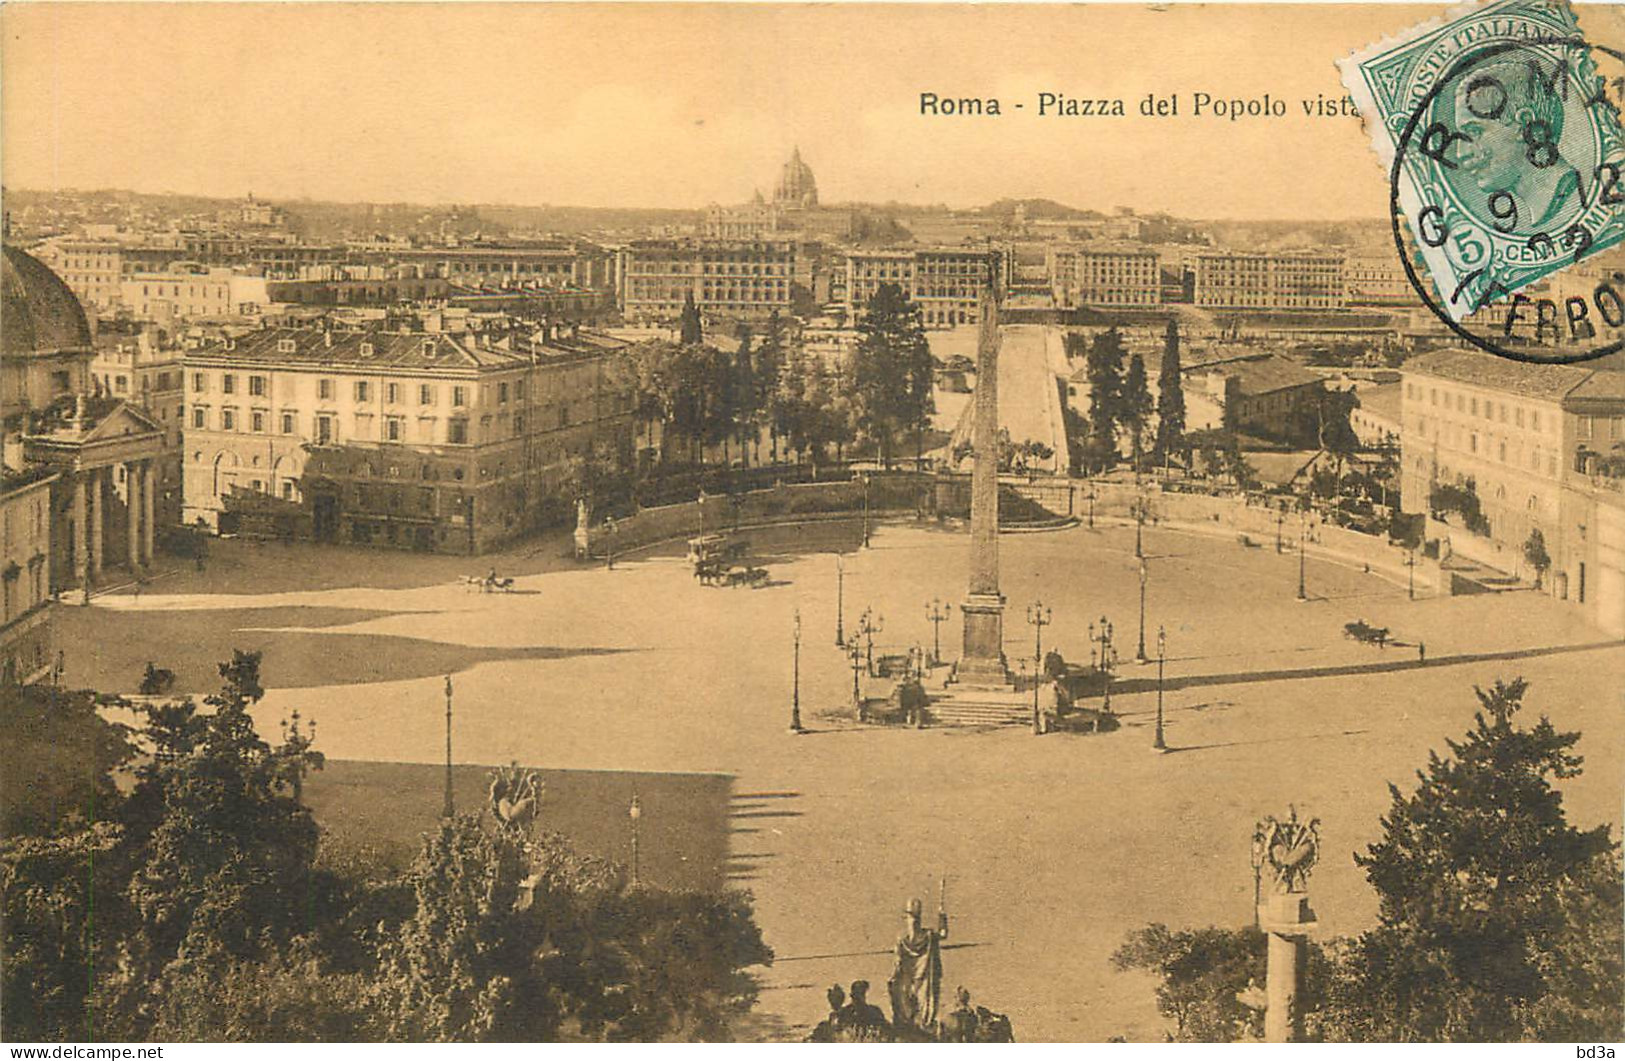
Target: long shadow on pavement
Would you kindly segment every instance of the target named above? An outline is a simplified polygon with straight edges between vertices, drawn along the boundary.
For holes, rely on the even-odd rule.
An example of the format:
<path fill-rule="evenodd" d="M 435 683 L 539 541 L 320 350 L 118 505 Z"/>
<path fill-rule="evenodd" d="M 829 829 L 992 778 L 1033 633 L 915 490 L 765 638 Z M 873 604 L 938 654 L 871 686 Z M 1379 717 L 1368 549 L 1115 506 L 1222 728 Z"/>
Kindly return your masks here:
<path fill-rule="evenodd" d="M 59 614 L 58 640 L 65 646 L 68 681 L 108 691 L 134 692 L 149 661 L 175 672 L 175 694 L 212 692 L 219 686 L 218 664 L 238 649 L 263 652 L 262 671 L 268 685 L 281 688 L 355 685 L 459 673 L 481 663 L 515 660 L 557 659 L 635 651 L 615 648 L 561 648 L 546 646 L 470 646 L 402 635 L 337 632 L 336 628 L 397 614 L 387 611 L 309 607 L 196 611 L 125 612 L 113 616 L 95 609 L 63 609 Z M 275 629 L 280 624 L 303 629 Z"/>
<path fill-rule="evenodd" d="M 1178 677 L 1165 679 L 1163 687 L 1166 692 L 1208 686 L 1351 676 L 1436 668 L 1444 666 L 1531 658 L 1604 649 L 1625 647 L 1618 641 L 1597 642 L 1480 653 L 1469 653 L 1429 658 L 1425 663 L 1415 659 L 1379 661 L 1369 663 Z M 1156 691 L 1156 678 L 1138 678 L 1114 681 L 1111 688 L 1114 694 Z"/>

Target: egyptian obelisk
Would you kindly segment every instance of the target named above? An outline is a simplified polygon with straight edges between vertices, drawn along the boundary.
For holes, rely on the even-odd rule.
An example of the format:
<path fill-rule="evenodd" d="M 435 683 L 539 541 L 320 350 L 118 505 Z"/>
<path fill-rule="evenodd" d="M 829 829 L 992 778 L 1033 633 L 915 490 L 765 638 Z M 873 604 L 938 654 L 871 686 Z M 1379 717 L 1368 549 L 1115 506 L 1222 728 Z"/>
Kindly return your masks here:
<path fill-rule="evenodd" d="M 968 591 L 960 610 L 963 618 L 963 652 L 955 670 L 956 682 L 1007 685 L 1009 679 L 1003 648 L 1002 616 L 1006 601 L 998 586 L 998 446 L 999 424 L 997 401 L 999 339 L 998 302 L 991 282 L 982 293 L 971 438 L 973 453 L 971 512 L 971 544 Z"/>

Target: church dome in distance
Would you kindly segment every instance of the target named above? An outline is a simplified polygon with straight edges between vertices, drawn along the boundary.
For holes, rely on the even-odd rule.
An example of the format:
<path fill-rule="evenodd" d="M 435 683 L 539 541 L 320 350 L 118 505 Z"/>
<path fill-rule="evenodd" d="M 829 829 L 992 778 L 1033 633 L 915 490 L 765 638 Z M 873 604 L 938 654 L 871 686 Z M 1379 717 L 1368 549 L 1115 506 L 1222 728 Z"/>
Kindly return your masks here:
<path fill-rule="evenodd" d="M 780 181 L 775 191 L 775 202 L 791 206 L 814 207 L 818 206 L 818 195 L 815 177 L 811 169 L 802 159 L 797 147 L 782 168 Z"/>
<path fill-rule="evenodd" d="M 91 348 L 93 340 L 86 314 L 78 299 L 57 274 L 33 256 L 9 245 L 3 247 L 3 263 L 0 267 L 0 357 L 10 358 L 43 352 Z"/>

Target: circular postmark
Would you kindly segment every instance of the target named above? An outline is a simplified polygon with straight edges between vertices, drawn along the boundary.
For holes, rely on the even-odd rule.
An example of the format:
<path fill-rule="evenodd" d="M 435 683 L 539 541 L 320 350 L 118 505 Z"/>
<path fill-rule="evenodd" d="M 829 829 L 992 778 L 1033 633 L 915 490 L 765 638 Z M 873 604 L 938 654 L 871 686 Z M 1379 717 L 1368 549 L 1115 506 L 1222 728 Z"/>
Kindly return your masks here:
<path fill-rule="evenodd" d="M 1625 350 L 1625 271 L 1569 276 L 1566 297 L 1524 295 L 1527 285 L 1552 278 L 1625 239 L 1625 160 L 1617 114 L 1589 57 L 1593 48 L 1625 62 L 1625 55 L 1572 35 L 1525 32 L 1499 39 L 1493 34 L 1454 57 L 1402 118 L 1390 179 L 1390 217 L 1396 250 L 1413 290 L 1445 325 L 1470 344 L 1509 359 L 1537 363 L 1574 363 Z M 1417 272 L 1416 256 L 1425 263 L 1438 292 Z"/>

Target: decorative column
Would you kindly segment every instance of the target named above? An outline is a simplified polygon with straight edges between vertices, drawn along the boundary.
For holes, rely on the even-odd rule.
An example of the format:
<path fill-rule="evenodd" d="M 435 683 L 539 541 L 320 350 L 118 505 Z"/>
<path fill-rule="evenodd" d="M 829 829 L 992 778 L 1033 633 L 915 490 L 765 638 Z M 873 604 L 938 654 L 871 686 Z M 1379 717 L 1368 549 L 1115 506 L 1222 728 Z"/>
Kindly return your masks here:
<path fill-rule="evenodd" d="M 972 432 L 973 460 L 971 510 L 971 548 L 968 593 L 962 604 L 963 631 L 962 654 L 955 672 L 956 681 L 982 684 L 1008 685 L 1009 677 L 1003 650 L 1002 618 L 1005 602 L 998 582 L 998 441 L 997 366 L 999 349 L 998 308 L 991 283 L 983 291 L 980 304 L 980 324 Z"/>
<path fill-rule="evenodd" d="M 141 542 L 142 562 L 150 566 L 154 559 L 155 519 L 155 502 L 157 487 L 155 468 L 156 461 L 150 458 L 142 463 L 142 514 L 143 518 Z"/>
<path fill-rule="evenodd" d="M 1290 807 L 1288 820 L 1267 817 L 1256 826 L 1254 841 L 1273 880 L 1271 891 L 1261 902 L 1258 911 L 1259 927 L 1268 935 L 1265 1025 L 1265 1042 L 1274 1043 L 1301 1041 L 1302 1035 L 1302 1016 L 1298 1001 L 1306 962 L 1307 936 L 1318 926 L 1306 892 L 1306 879 L 1318 859 L 1318 818 L 1303 822 L 1298 819 L 1295 808 Z"/>
<path fill-rule="evenodd" d="M 88 514 L 87 507 L 86 473 L 82 472 L 74 472 L 74 479 L 72 508 L 73 530 L 73 575 L 81 586 L 88 586 L 89 576 L 88 568 L 89 552 L 87 525 Z"/>
<path fill-rule="evenodd" d="M 132 574 L 136 573 L 140 563 L 140 541 L 141 485 L 137 462 L 125 462 L 127 512 L 126 531 L 127 563 Z"/>
<path fill-rule="evenodd" d="M 88 471 L 89 487 L 87 499 L 90 503 L 90 510 L 87 515 L 89 538 L 88 565 L 89 577 L 92 582 L 99 579 L 103 562 L 105 503 L 105 468 L 95 468 Z"/>

